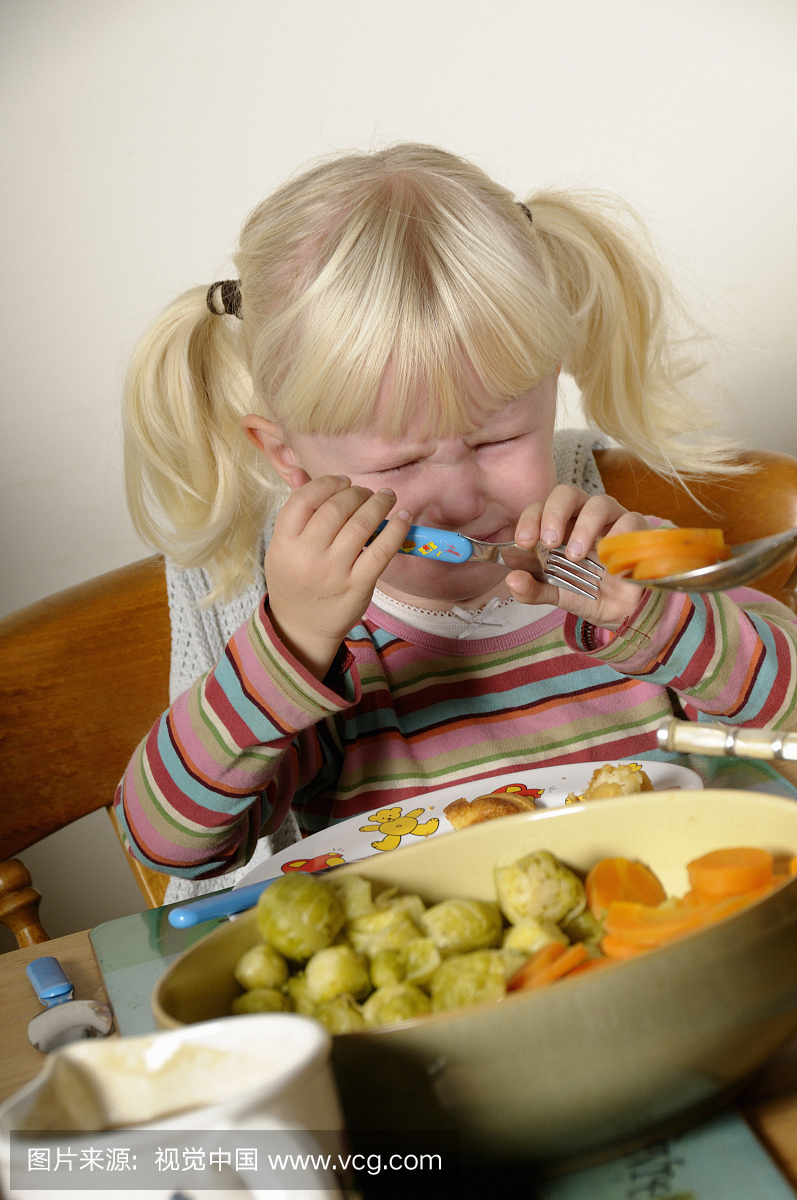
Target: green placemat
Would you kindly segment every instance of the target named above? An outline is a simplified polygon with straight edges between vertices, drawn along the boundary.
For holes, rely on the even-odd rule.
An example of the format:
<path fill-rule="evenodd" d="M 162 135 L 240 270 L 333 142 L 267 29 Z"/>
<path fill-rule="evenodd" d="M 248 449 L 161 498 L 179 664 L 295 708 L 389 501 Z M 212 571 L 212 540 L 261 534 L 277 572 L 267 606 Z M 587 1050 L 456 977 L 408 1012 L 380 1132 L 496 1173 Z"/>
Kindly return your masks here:
<path fill-rule="evenodd" d="M 187 929 L 174 929 L 168 922 L 168 912 L 191 901 L 184 901 L 101 924 L 90 931 L 90 937 L 121 1036 L 132 1036 L 155 1032 L 156 1028 L 150 1005 L 150 997 L 158 979 L 172 961 L 192 945 L 229 918 L 218 918 Z"/>
<path fill-rule="evenodd" d="M 534 1200 L 794 1200 L 795 1193 L 736 1110 L 729 1108 L 685 1133 L 647 1147 L 621 1158 L 539 1185 Z"/>

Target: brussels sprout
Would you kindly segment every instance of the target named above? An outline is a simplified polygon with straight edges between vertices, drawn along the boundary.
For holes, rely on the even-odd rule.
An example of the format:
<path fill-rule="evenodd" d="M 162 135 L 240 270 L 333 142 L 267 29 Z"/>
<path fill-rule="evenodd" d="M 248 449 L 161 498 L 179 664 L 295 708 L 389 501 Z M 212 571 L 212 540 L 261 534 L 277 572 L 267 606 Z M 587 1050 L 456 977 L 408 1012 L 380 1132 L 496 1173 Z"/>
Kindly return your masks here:
<path fill-rule="evenodd" d="M 580 879 L 549 852 L 539 851 L 518 860 L 514 865 L 495 869 L 496 888 L 500 906 L 508 920 L 514 924 L 531 919 L 556 923 L 571 920 L 582 912 L 586 904 L 585 889 Z"/>
<path fill-rule="evenodd" d="M 370 881 L 358 875 L 338 875 L 334 873 L 326 880 L 338 897 L 342 905 L 346 922 L 374 911 Z"/>
<path fill-rule="evenodd" d="M 295 1011 L 303 1015 L 312 1016 L 315 1011 L 315 1004 L 309 997 L 305 972 L 301 971 L 288 979 L 285 989 Z"/>
<path fill-rule="evenodd" d="M 501 940 L 502 922 L 500 911 L 494 902 L 459 898 L 446 900 L 427 910 L 422 917 L 423 928 L 436 945 L 442 957 L 499 945 Z"/>
<path fill-rule="evenodd" d="M 309 960 L 305 969 L 306 992 L 310 1001 L 320 1004 L 331 1000 L 344 993 L 349 993 L 357 999 L 364 999 L 371 990 L 371 981 L 366 960 L 347 945 L 335 945 L 317 951 Z"/>
<path fill-rule="evenodd" d="M 406 982 L 415 984 L 424 987 L 428 984 L 442 960 L 440 952 L 432 939 L 427 937 L 414 939 L 406 944 L 401 952 L 404 964 L 404 978 Z"/>
<path fill-rule="evenodd" d="M 314 1014 L 315 1018 L 319 1021 L 333 1034 L 339 1034 L 358 1031 L 366 1027 L 365 1019 L 351 996 L 347 995 L 340 995 L 333 999 L 319 1005 Z"/>
<path fill-rule="evenodd" d="M 402 953 L 396 950 L 382 950 L 375 955 L 371 963 L 370 970 L 371 979 L 375 989 L 386 985 L 403 981 L 405 972 L 404 959 Z M 410 941 L 407 945 L 413 945 Z"/>
<path fill-rule="evenodd" d="M 564 927 L 564 932 L 572 942 L 583 942 L 589 945 L 598 945 L 605 935 L 605 931 L 600 923 L 589 909 L 585 908 L 583 912 L 568 922 Z"/>
<path fill-rule="evenodd" d="M 422 936 L 422 932 L 410 917 L 399 909 L 385 908 L 348 922 L 347 930 L 350 942 L 357 952 L 367 955 L 372 960 L 380 951 L 386 949 L 399 950 L 409 941 Z"/>
<path fill-rule="evenodd" d="M 397 888 L 389 888 L 380 893 L 374 900 L 375 907 L 380 910 L 387 909 L 404 912 L 419 925 L 427 908 L 418 894 L 397 894 Z"/>
<path fill-rule="evenodd" d="M 504 997 L 506 988 L 506 968 L 502 950 L 478 950 L 467 954 L 455 956 L 445 960 L 432 977 L 430 986 L 433 1012 L 449 1011 L 482 1003 L 499 1001 Z"/>
<path fill-rule="evenodd" d="M 428 995 L 415 985 L 403 983 L 396 983 L 381 987 L 374 991 L 362 1006 L 362 1014 L 368 1025 L 380 1025 L 398 1022 L 430 1012 L 430 1001 Z"/>
<path fill-rule="evenodd" d="M 259 944 L 250 948 L 239 960 L 234 970 L 234 975 L 237 982 L 246 989 L 261 988 L 279 988 L 288 979 L 288 967 L 283 957 L 271 946 Z"/>
<path fill-rule="evenodd" d="M 246 1013 L 292 1011 L 292 1006 L 289 996 L 275 988 L 254 988 L 245 992 L 234 1000 L 231 1007 L 231 1012 L 236 1015 Z"/>
<path fill-rule="evenodd" d="M 332 944 L 344 922 L 343 907 L 338 897 L 328 883 L 303 872 L 297 872 L 275 880 L 263 891 L 257 905 L 257 921 L 264 940 L 287 958 L 300 962 L 306 961 L 313 953 Z"/>
<path fill-rule="evenodd" d="M 505 950 L 520 953 L 527 958 L 548 943 L 556 941 L 568 945 L 569 939 L 557 925 L 546 921 L 524 920 L 506 930 L 502 945 Z"/>

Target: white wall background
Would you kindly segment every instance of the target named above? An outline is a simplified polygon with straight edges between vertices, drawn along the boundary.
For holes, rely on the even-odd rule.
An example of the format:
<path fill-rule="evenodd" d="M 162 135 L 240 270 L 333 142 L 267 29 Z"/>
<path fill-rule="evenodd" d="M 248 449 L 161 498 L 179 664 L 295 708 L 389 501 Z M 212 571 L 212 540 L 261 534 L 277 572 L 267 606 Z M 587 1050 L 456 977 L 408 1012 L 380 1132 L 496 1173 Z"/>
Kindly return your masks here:
<path fill-rule="evenodd" d="M 0 4 L 2 220 L 2 553 L 0 614 L 144 555 L 126 516 L 121 477 L 119 399 L 126 358 L 153 314 L 183 288 L 225 276 L 227 258 L 244 214 L 289 173 L 318 154 L 408 139 L 434 142 L 470 157 L 520 195 L 541 184 L 593 186 L 619 193 L 642 211 L 697 319 L 716 339 L 703 386 L 726 428 L 748 445 L 797 453 L 795 319 L 797 311 L 797 7 L 787 0 L 416 0 L 5 0 Z M 105 861 L 108 875 L 80 910 L 71 905 L 88 865 L 63 872 L 65 833 L 25 855 L 51 897 L 51 933 L 81 928 L 139 906 L 103 813 L 88 821 L 88 864 Z M 72 831 L 72 841 L 85 842 L 83 822 Z M 564 420 L 578 424 L 576 408 Z"/>

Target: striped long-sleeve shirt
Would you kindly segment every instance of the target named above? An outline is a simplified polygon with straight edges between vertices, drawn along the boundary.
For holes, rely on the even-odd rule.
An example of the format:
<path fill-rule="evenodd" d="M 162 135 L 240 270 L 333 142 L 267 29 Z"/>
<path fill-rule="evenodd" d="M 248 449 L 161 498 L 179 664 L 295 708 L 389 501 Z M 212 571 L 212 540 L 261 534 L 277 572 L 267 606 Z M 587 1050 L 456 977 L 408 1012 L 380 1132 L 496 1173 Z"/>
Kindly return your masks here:
<path fill-rule="evenodd" d="M 326 680 L 320 684 L 282 645 L 269 622 L 267 597 L 234 635 L 219 662 L 171 705 L 138 748 L 117 791 L 116 808 L 130 852 L 151 867 L 189 878 L 211 877 L 245 863 L 260 835 L 278 827 L 292 803 L 301 827 L 313 832 L 341 820 L 441 788 L 534 767 L 644 755 L 656 748 L 655 729 L 672 711 L 672 688 L 688 716 L 758 727 L 795 727 L 797 620 L 785 607 L 753 590 L 740 589 L 730 594 L 700 596 L 647 591 L 629 620 L 613 635 L 556 609 L 524 629 L 475 642 L 451 640 L 415 630 L 372 606 L 347 638 Z"/>

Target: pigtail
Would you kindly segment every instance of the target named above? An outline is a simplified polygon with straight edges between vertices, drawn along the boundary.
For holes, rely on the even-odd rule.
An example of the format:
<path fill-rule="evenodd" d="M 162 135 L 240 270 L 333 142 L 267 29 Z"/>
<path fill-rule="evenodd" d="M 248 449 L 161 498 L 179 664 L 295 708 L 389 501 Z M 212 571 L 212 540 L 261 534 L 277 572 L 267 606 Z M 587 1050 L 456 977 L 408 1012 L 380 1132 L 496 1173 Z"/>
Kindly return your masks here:
<path fill-rule="evenodd" d="M 744 468 L 733 462 L 739 450 L 707 432 L 716 424 L 683 385 L 702 365 L 688 348 L 690 340 L 677 335 L 680 305 L 634 213 L 619 201 L 544 191 L 529 198 L 534 233 L 547 283 L 574 319 L 577 332 L 565 356 L 562 369 L 573 376 L 581 391 L 584 414 L 590 423 L 637 454 L 654 469 L 671 476 L 693 477 L 711 472 L 742 472 Z M 606 214 L 610 203 L 617 211 Z"/>
<path fill-rule="evenodd" d="M 127 380 L 124 415 L 126 488 L 130 512 L 137 534 L 183 567 L 203 566 L 210 570 L 215 587 L 207 602 L 237 594 L 255 578 L 259 564 L 259 546 L 268 513 L 278 501 L 280 483 L 242 432 L 240 418 L 253 409 L 253 382 L 237 350 L 238 320 L 211 314 L 206 304 L 206 288 L 196 288 L 181 295 L 160 317 L 143 338 L 132 361 Z"/>

